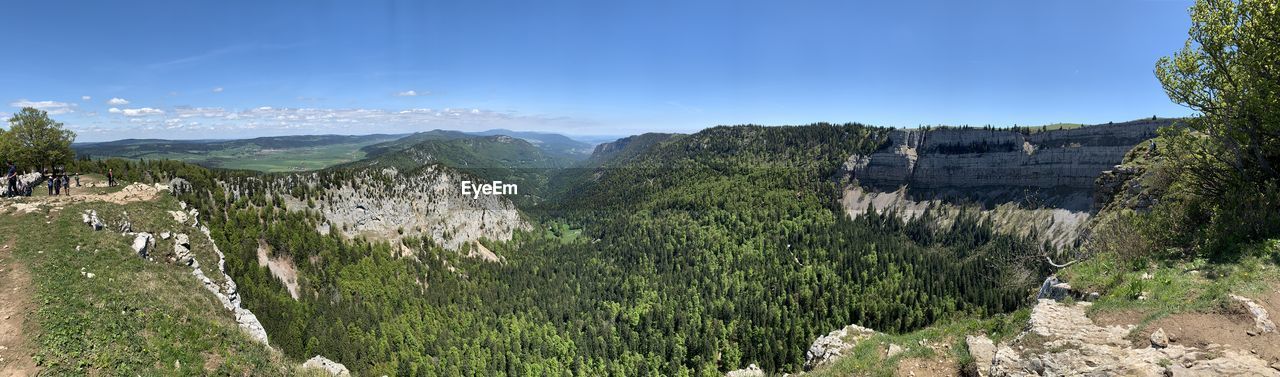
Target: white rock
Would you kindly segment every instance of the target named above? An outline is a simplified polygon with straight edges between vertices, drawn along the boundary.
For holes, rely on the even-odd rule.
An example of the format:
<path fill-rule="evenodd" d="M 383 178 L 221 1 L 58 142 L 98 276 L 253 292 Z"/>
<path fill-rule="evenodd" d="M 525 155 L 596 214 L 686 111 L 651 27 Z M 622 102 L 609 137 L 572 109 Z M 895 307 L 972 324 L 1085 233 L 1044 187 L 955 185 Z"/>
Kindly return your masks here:
<path fill-rule="evenodd" d="M 1157 348 L 1164 348 L 1168 347 L 1169 343 L 1169 339 L 1162 327 L 1151 334 L 1150 339 L 1151 346 Z"/>
<path fill-rule="evenodd" d="M 765 377 L 766 373 L 755 364 L 750 364 L 748 367 L 741 369 L 731 371 L 726 373 L 726 377 Z"/>
<path fill-rule="evenodd" d="M 886 358 L 891 358 L 905 351 L 904 349 L 896 344 L 890 344 L 887 348 L 886 354 Z"/>
<path fill-rule="evenodd" d="M 239 325 L 253 339 L 263 344 L 269 344 L 267 334 L 265 329 L 255 315 L 250 311 L 246 309 L 237 307 L 235 310 L 236 320 Z"/>
<path fill-rule="evenodd" d="M 833 331 L 815 340 L 806 352 L 805 370 L 810 370 L 839 358 L 846 352 L 856 346 L 857 342 L 876 334 L 874 330 L 856 325 L 849 325 L 844 328 Z"/>
<path fill-rule="evenodd" d="M 188 218 L 186 213 L 181 211 L 168 211 L 174 221 L 180 224 L 183 224 L 187 222 Z"/>
<path fill-rule="evenodd" d="M 306 369 L 318 369 L 326 372 L 333 376 L 350 376 L 350 373 L 344 365 L 328 359 L 322 356 L 317 355 L 304 363 L 302 367 Z"/>
<path fill-rule="evenodd" d="M 144 257 L 147 255 L 148 247 L 152 237 L 151 234 L 144 232 L 137 234 L 132 244 L 132 249 L 139 255 Z"/>
<path fill-rule="evenodd" d="M 1254 320 L 1256 329 L 1261 333 L 1276 332 L 1276 327 L 1275 323 L 1271 321 L 1265 308 L 1255 302 L 1251 299 L 1233 294 L 1229 296 L 1231 299 L 1244 307 Z"/>
<path fill-rule="evenodd" d="M 984 335 L 971 335 L 966 337 L 966 344 L 977 368 L 977 372 L 979 376 L 984 377 L 988 376 L 996 354 L 996 348 L 992 340 Z"/>

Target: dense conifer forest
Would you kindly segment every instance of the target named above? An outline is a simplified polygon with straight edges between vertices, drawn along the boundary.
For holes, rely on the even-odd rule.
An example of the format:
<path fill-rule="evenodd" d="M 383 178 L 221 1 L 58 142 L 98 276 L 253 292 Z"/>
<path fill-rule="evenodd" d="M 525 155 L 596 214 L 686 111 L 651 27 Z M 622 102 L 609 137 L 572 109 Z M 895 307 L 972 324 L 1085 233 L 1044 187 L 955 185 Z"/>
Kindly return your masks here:
<path fill-rule="evenodd" d="M 249 308 L 259 315 L 275 346 L 299 360 L 319 353 L 341 361 L 360 374 L 417 375 L 719 375 L 753 362 L 775 373 L 801 370 L 807 346 L 817 336 L 852 323 L 891 333 L 919 329 L 944 318 L 1007 312 L 1022 304 L 1040 270 L 1034 236 L 1017 237 L 996 233 L 980 214 L 966 214 L 944 229 L 927 215 L 905 223 L 895 214 L 871 214 L 851 220 L 836 203 L 843 185 L 839 167 L 850 154 L 868 152 L 885 142 L 886 130 L 854 124 L 818 124 L 796 127 L 723 126 L 650 144 L 623 160 L 593 161 L 573 174 L 547 169 L 562 196 L 523 209 L 536 226 L 507 242 L 486 242 L 504 261 L 495 263 L 466 257 L 418 238 L 403 240 L 415 255 L 400 258 L 397 244 L 316 232 L 323 219 L 313 211 L 286 211 L 281 194 L 309 195 L 307 189 L 273 193 L 265 183 L 273 176 L 247 172 L 215 171 L 171 161 L 81 161 L 78 168 L 93 172 L 111 167 L 124 178 L 158 181 L 181 176 L 196 187 L 180 197 L 201 209 Z M 265 243 L 276 256 L 290 257 L 297 266 L 302 294 L 296 301 L 257 259 L 256 252 Z"/>

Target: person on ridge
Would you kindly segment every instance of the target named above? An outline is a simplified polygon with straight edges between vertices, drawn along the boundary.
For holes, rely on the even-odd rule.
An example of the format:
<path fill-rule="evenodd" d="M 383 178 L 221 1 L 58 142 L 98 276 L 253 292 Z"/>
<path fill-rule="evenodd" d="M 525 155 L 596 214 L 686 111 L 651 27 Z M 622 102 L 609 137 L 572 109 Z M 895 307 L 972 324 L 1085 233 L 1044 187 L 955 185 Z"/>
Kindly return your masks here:
<path fill-rule="evenodd" d="M 115 181 L 113 171 L 113 169 L 108 169 L 107 177 L 108 183 L 108 187 L 111 187 L 115 185 Z"/>
<path fill-rule="evenodd" d="M 17 183 L 17 174 L 16 167 L 13 161 L 9 161 L 9 165 L 8 170 L 6 176 L 8 183 L 8 196 L 18 196 Z"/>

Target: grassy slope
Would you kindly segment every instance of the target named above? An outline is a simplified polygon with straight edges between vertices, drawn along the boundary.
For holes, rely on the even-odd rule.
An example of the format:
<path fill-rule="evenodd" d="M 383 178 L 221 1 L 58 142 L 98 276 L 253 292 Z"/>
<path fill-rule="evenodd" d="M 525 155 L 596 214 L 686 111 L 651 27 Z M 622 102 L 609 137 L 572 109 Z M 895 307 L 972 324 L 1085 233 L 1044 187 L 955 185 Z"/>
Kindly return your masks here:
<path fill-rule="evenodd" d="M 818 368 L 806 374 L 806 376 L 822 377 L 831 376 L 894 376 L 900 363 L 907 359 L 951 360 L 960 365 L 973 362 L 965 345 L 965 335 L 979 333 L 989 334 L 996 342 L 1017 335 L 1029 317 L 1030 309 L 1022 309 L 1012 313 L 996 315 L 985 319 L 965 317 L 943 322 L 924 329 L 900 335 L 878 334 L 860 342 L 845 356 L 826 366 Z M 902 348 L 903 352 L 887 358 L 886 351 L 891 343 Z"/>
<path fill-rule="evenodd" d="M 126 210 L 137 229 L 180 229 L 164 211 L 177 208 L 173 198 L 163 197 L 155 201 L 118 205 L 96 202 L 70 204 L 60 210 L 0 216 L 0 235 L 24 235 L 15 239 L 15 258 L 30 270 L 35 289 L 33 294 L 34 314 L 28 319 L 35 331 L 36 360 L 48 375 L 98 374 L 115 375 L 204 374 L 227 375 L 282 375 L 295 373 L 278 355 L 255 343 L 241 332 L 231 316 L 196 280 L 186 267 L 144 261 L 133 253 L 129 246 L 130 239 L 110 231 L 95 232 L 80 221 L 80 212 L 92 208 L 109 219 Z M 172 248 L 172 244 L 161 241 L 156 249 Z M 90 279 L 81 273 L 82 269 L 96 275 Z M 207 265 L 215 262 L 203 257 L 201 261 Z"/>

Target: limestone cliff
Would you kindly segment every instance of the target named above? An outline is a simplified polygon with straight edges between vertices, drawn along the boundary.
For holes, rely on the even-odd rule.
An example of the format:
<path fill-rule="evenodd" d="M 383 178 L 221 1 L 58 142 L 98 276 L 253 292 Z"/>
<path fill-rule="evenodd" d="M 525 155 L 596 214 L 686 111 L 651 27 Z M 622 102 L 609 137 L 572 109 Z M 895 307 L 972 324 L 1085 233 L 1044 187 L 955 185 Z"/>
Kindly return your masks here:
<path fill-rule="evenodd" d="M 894 131 L 879 150 L 867 156 L 851 156 L 845 166 L 847 176 L 866 186 L 891 192 L 906 184 L 916 196 L 935 197 L 961 197 L 978 201 L 1016 201 L 1032 195 L 1060 208 L 1087 209 L 1091 202 L 1091 191 L 1098 176 L 1121 162 L 1126 152 L 1138 143 L 1156 136 L 1156 129 L 1172 124 L 1173 119 L 1147 119 L 1128 122 L 1089 126 L 1073 129 L 1047 131 L 1028 134 L 1005 129 L 963 129 L 901 130 Z"/>
<path fill-rule="evenodd" d="M 309 204 L 303 200 L 286 195 L 286 203 L 291 210 L 311 210 L 319 212 L 327 221 L 318 231 L 326 234 L 331 226 L 348 237 L 362 235 L 380 239 L 397 239 L 403 236 L 423 236 L 448 249 L 458 250 L 462 245 L 481 239 L 510 240 L 514 231 L 530 227 L 507 197 L 490 195 L 467 196 L 462 194 L 460 181 L 477 179 L 445 167 L 430 165 L 409 173 L 400 172 L 394 169 L 362 170 L 343 180 L 331 180 L 314 175 L 289 177 L 290 184 L 301 184 L 324 188 L 321 194 Z M 335 181 L 320 185 L 320 181 Z"/>

